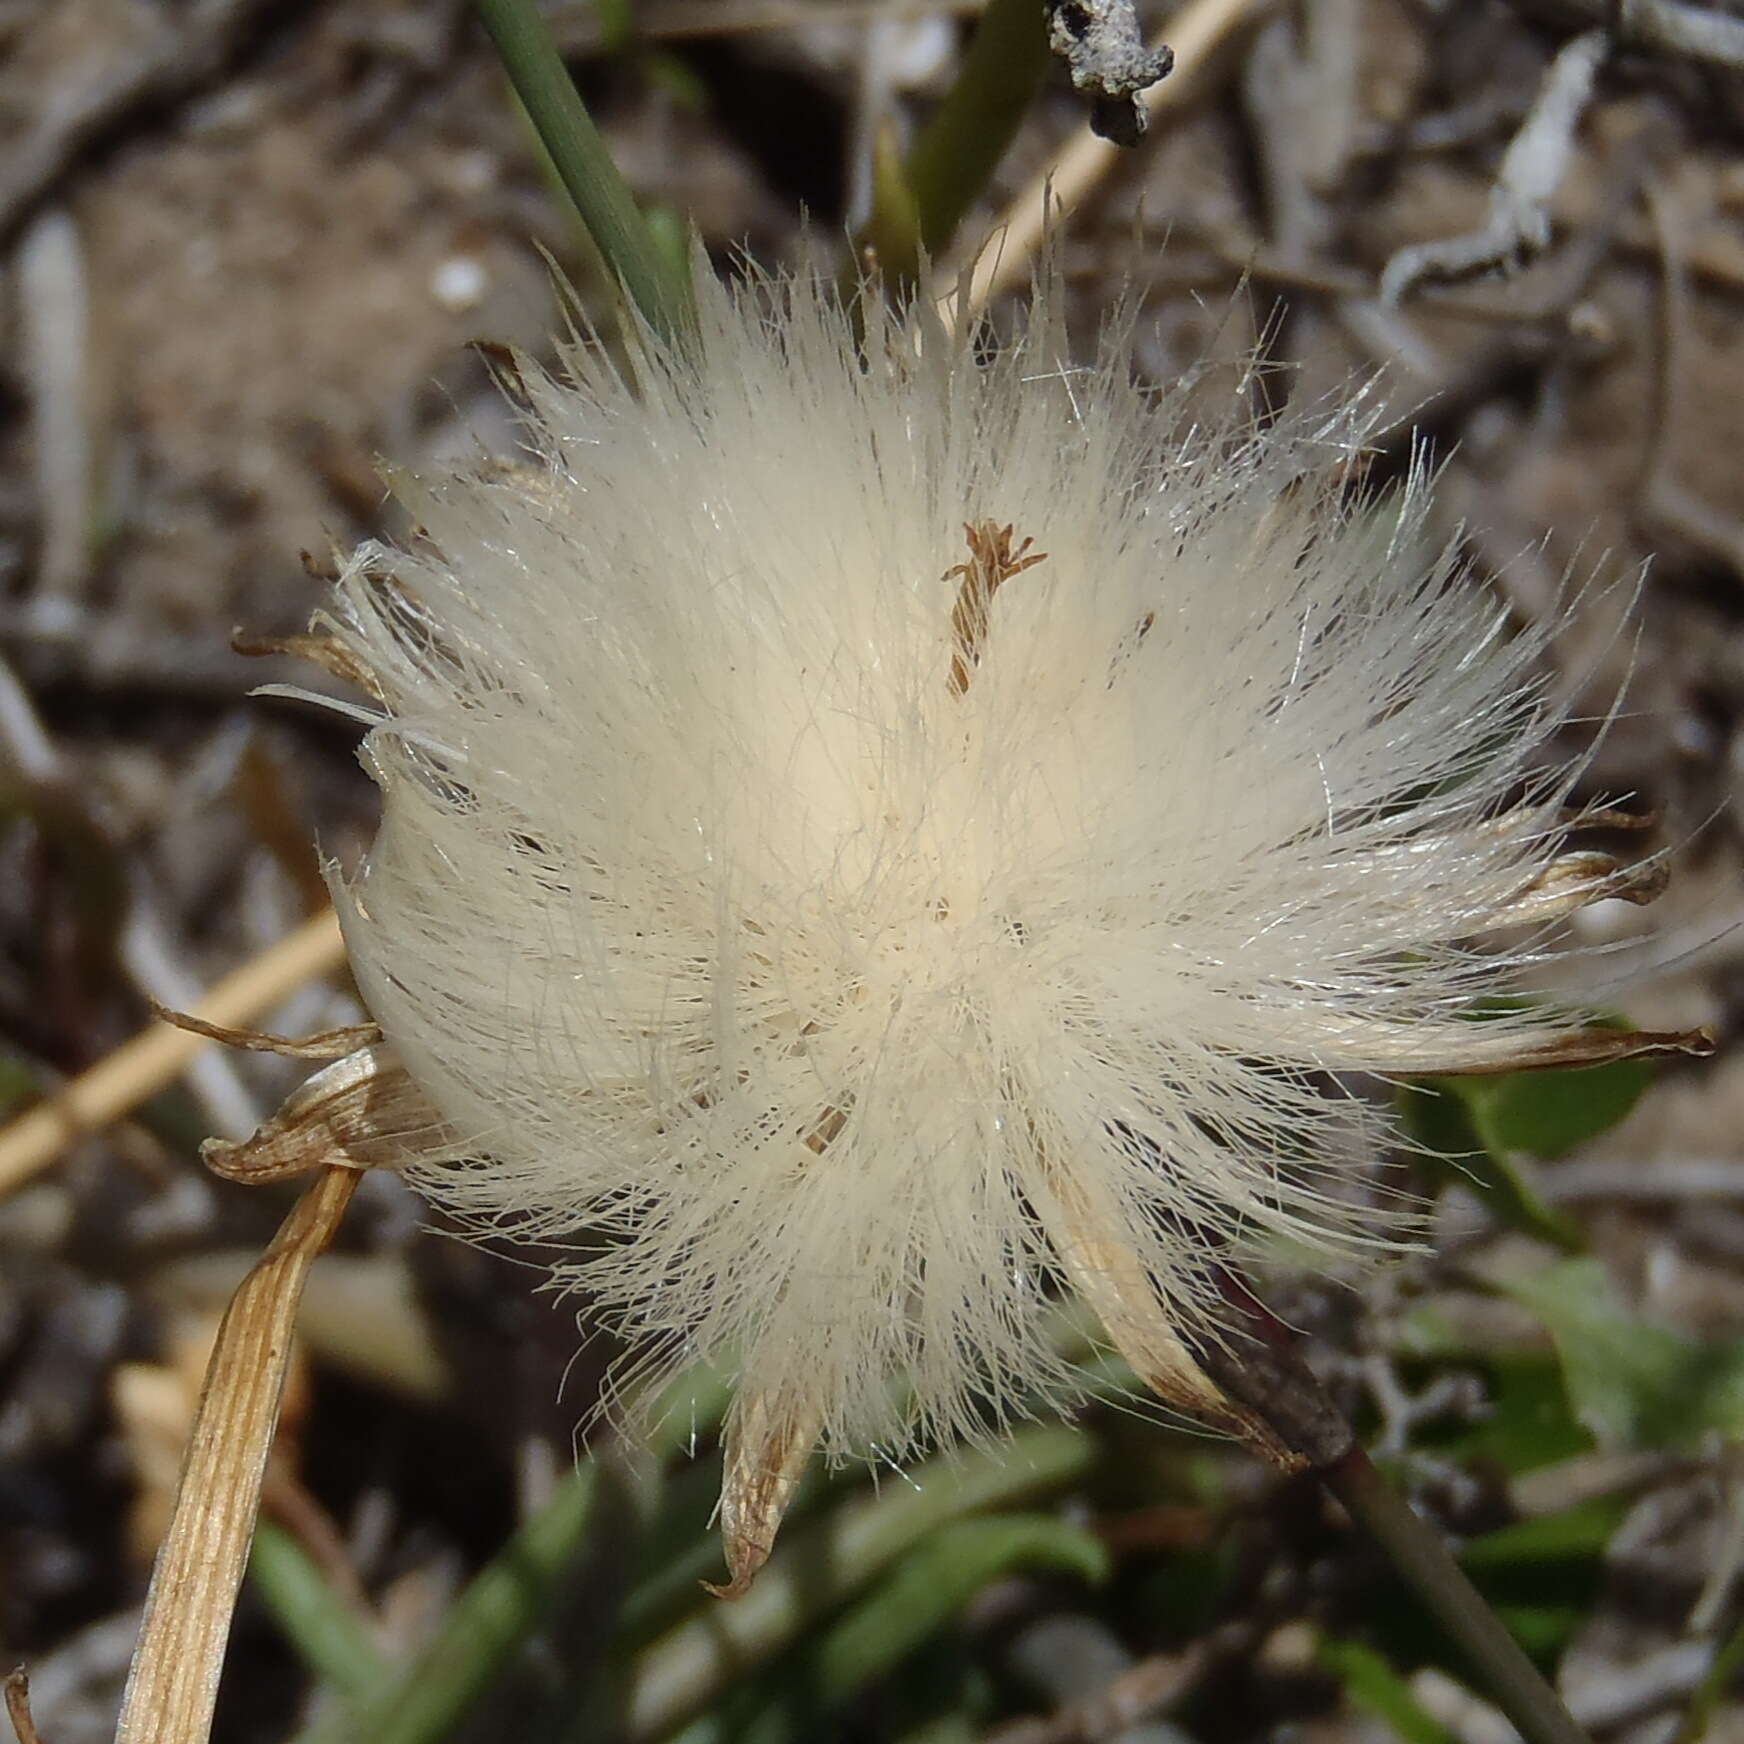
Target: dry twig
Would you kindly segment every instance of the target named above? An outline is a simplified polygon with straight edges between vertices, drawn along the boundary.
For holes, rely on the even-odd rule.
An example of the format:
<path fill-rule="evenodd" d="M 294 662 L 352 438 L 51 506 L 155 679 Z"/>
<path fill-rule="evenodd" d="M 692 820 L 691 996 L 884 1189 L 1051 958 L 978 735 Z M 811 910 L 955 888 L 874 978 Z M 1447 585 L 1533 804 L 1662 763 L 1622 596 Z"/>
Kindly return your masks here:
<path fill-rule="evenodd" d="M 1668 534 L 1726 565 L 1734 577 L 1744 582 L 1744 522 L 1724 514 L 1697 496 L 1672 475 L 1669 459 L 1689 316 L 1686 266 L 1677 218 L 1668 195 L 1651 187 L 1647 199 L 1660 254 L 1659 354 L 1653 380 L 1648 436 L 1643 455 L 1636 497 L 1636 514 L 1649 538 Z"/>
<path fill-rule="evenodd" d="M 1744 21 L 1712 4 L 1689 4 L 1682 0 L 1514 0 L 1520 10 L 1546 14 L 1584 26 L 1604 28 L 1613 33 L 1618 47 L 1687 58 L 1730 69 L 1744 69 Z"/>
<path fill-rule="evenodd" d="M 38 590 L 55 596 L 80 597 L 89 580 L 94 499 L 93 458 L 89 418 L 87 280 L 79 228 L 68 210 L 57 208 L 42 212 L 23 232 L 16 255 L 20 334 L 19 356 L 30 398 L 39 531 L 36 585 Z"/>
<path fill-rule="evenodd" d="M 1607 33 L 1597 29 L 1564 45 L 1544 78 L 1532 110 L 1504 153 L 1483 225 L 1467 234 L 1407 246 L 1395 252 L 1382 272 L 1381 291 L 1384 302 L 1395 303 L 1425 278 L 1460 279 L 1516 264 L 1541 252 L 1551 238 L 1549 204 L 1566 171 L 1576 128 L 1590 97 L 1596 73 L 1611 45 Z"/>
<path fill-rule="evenodd" d="M 41 1104 L 0 1129 L 0 1194 L 10 1191 L 56 1159 L 75 1139 L 107 1126 L 175 1079 L 209 1042 L 204 1036 L 158 1021 Z M 336 915 L 329 908 L 282 941 L 214 986 L 191 1014 L 208 1024 L 227 1028 L 244 1026 L 282 1001 L 308 981 L 339 968 L 345 957 Z"/>

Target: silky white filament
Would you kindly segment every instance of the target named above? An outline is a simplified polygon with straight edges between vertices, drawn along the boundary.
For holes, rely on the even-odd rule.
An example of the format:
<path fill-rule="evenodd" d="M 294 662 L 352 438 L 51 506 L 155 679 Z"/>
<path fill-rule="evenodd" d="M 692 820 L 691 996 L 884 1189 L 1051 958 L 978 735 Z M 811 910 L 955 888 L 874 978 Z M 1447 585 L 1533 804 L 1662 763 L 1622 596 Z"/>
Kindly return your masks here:
<path fill-rule="evenodd" d="M 1349 488 L 1366 415 L 1349 407 L 1263 429 L 1188 423 L 1182 396 L 1141 392 L 1118 334 L 1087 369 L 1070 367 L 1055 295 L 1043 287 L 1024 333 L 992 355 L 914 315 L 854 323 L 806 282 L 705 290 L 697 358 L 645 351 L 627 380 L 585 342 L 566 354 L 564 378 L 531 380 L 531 465 L 398 484 L 422 537 L 409 551 L 364 550 L 345 572 L 328 632 L 374 681 L 384 713 L 364 753 L 385 800 L 379 839 L 340 901 L 357 978 L 390 1043 L 459 1138 L 421 1167 L 422 1185 L 462 1217 L 571 1247 L 563 1274 L 660 1364 L 737 1352 L 749 1397 L 787 1400 L 788 1440 L 900 1454 L 919 1437 L 975 1431 L 1073 1388 L 1045 1333 L 1061 1288 L 1142 1290 L 1173 1326 L 1215 1337 L 1217 1267 L 1281 1243 L 1305 1255 L 1384 1246 L 1396 1227 L 1343 1190 L 1379 1119 L 1319 1076 L 1480 1066 L 1530 1046 L 1542 1019 L 1464 1015 L 1517 965 L 1465 944 L 1537 888 L 1559 851 L 1566 781 L 1533 778 L 1553 721 L 1531 676 L 1538 651 L 1426 536 L 1421 479 L 1378 503 Z"/>

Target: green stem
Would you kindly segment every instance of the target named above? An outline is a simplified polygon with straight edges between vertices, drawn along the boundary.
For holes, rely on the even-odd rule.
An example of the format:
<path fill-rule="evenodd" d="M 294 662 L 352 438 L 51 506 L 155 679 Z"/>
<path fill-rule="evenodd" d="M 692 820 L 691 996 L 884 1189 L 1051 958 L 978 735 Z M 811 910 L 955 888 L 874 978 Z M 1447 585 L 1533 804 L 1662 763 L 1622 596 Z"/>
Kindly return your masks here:
<path fill-rule="evenodd" d="M 1393 1490 L 1358 1443 L 1340 1410 L 1297 1351 L 1295 1335 L 1263 1305 L 1239 1275 L 1226 1270 L 1219 1279 L 1224 1302 L 1253 1337 L 1225 1345 L 1209 1344 L 1196 1355 L 1222 1390 L 1268 1429 L 1278 1442 L 1327 1487 L 1385 1552 L 1398 1573 L 1485 1677 L 1497 1705 L 1529 1744 L 1589 1744 L 1563 1704 L 1454 1559 L 1441 1536 Z"/>
<path fill-rule="evenodd" d="M 1397 1494 L 1359 1446 L 1317 1471 L 1322 1482 L 1387 1554 L 1392 1565 L 1481 1672 L 1499 1706 L 1529 1744 L 1589 1744 L 1563 1704 L 1454 1559 L 1440 1535 Z"/>
<path fill-rule="evenodd" d="M 977 26 L 956 81 L 920 133 L 909 156 L 905 175 L 917 210 L 921 244 L 934 253 L 947 246 L 957 226 L 987 184 L 1042 83 L 1049 57 L 1043 0 L 990 0 Z"/>
<path fill-rule="evenodd" d="M 1040 87 L 1049 59 L 1044 0 L 989 0 L 952 86 L 918 136 L 906 160 L 899 153 L 892 125 L 881 126 L 874 143 L 871 209 L 842 285 L 844 296 L 853 293 L 864 255 L 870 253 L 886 286 L 907 295 L 917 286 L 923 253 L 939 254 L 949 243 L 960 221 L 983 191 Z"/>
<path fill-rule="evenodd" d="M 530 0 L 477 0 L 477 9 L 513 85 L 584 224 L 628 298 L 655 332 L 671 343 L 686 343 L 694 336 L 696 321 L 693 292 L 687 273 L 676 268 L 660 248 L 574 86 L 548 30 Z"/>
<path fill-rule="evenodd" d="M 299 1744 L 436 1744 L 468 1713 L 519 1650 L 545 1610 L 559 1578 L 573 1564 L 595 1522 L 602 1472 L 590 1461 L 562 1481 L 557 1494 L 470 1584 L 448 1611 L 434 1640 L 406 1667 L 333 1722 L 300 1735 Z"/>

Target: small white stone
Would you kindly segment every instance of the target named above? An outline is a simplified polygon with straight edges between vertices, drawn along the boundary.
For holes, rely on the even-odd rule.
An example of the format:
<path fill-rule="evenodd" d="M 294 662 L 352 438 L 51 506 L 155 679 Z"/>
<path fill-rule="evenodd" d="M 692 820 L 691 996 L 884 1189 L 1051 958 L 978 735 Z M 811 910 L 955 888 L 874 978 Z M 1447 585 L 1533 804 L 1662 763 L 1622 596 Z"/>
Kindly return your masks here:
<path fill-rule="evenodd" d="M 483 300 L 489 285 L 488 275 L 483 265 L 474 257 L 456 255 L 441 262 L 432 275 L 430 283 L 431 294 L 440 306 L 452 313 L 459 313 L 477 307 Z"/>
<path fill-rule="evenodd" d="M 891 74 L 899 89 L 912 90 L 926 85 L 940 73 L 953 56 L 956 45 L 956 34 L 951 20 L 940 15 L 905 23 L 892 48 Z"/>

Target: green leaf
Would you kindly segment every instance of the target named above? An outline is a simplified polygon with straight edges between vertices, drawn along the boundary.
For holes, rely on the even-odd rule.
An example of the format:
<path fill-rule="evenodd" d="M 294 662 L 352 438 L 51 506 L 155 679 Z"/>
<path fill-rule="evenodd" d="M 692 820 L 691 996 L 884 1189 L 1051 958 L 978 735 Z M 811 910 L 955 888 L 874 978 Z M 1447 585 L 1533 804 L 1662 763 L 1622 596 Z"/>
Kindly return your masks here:
<path fill-rule="evenodd" d="M 1505 1074 L 1457 1081 L 1457 1093 L 1465 1103 L 1474 1127 L 1483 1144 L 1493 1151 L 1520 1151 L 1551 1161 L 1615 1127 L 1630 1113 L 1652 1079 L 1653 1068 L 1646 1060 L 1630 1059 L 1598 1066 Z M 1627 1028 L 1625 1024 L 1608 1020 L 1598 1027 Z"/>
<path fill-rule="evenodd" d="M 1603 1445 L 1654 1448 L 1684 1444 L 1713 1429 L 1732 1437 L 1744 1432 L 1744 1341 L 1699 1343 L 1667 1327 L 1633 1316 L 1614 1299 L 1605 1270 L 1596 1260 L 1570 1260 L 1502 1284 L 1503 1292 L 1535 1314 L 1553 1336 L 1572 1410 Z"/>
<path fill-rule="evenodd" d="M 559 1484 L 556 1494 L 475 1578 L 450 1608 L 432 1642 L 407 1666 L 375 1688 L 349 1712 L 298 1736 L 300 1744 L 435 1744 L 462 1720 L 503 1671 L 537 1625 L 562 1576 L 580 1554 L 594 1523 L 602 1485 L 599 1467 L 586 1462 Z"/>
<path fill-rule="evenodd" d="M 258 1523 L 249 1559 L 249 1577 L 274 1619 L 310 1670 L 351 1699 L 364 1698 L 382 1687 L 391 1673 L 370 1636 L 367 1624 L 330 1585 L 320 1569 L 291 1535 L 268 1520 Z"/>
<path fill-rule="evenodd" d="M 712 1707 L 729 1686 L 790 1649 L 812 1630 L 819 1616 L 856 1600 L 894 1567 L 958 1520 L 1056 1490 L 1086 1475 L 1098 1453 L 1092 1438 L 1061 1426 L 1033 1426 L 1017 1432 L 997 1451 L 964 1450 L 937 1456 L 874 1496 L 853 1495 L 798 1533 L 788 1534 L 749 1592 L 727 1604 L 711 1598 L 635 1658 L 626 1681 L 622 1734 L 634 1744 L 666 1737 Z"/>
<path fill-rule="evenodd" d="M 1437 1374 L 1458 1366 L 1481 1374 L 1488 1408 L 1474 1423 L 1425 1424 L 1413 1435 L 1413 1444 L 1468 1464 L 1487 1462 L 1514 1476 L 1593 1450 L 1593 1437 L 1572 1412 L 1559 1361 L 1550 1349 L 1475 1346 L 1431 1304 L 1416 1306 L 1400 1319 L 1398 1351 L 1412 1378 Z"/>
<path fill-rule="evenodd" d="M 1553 1666 L 1593 1615 L 1598 1596 L 1599 1582 L 1596 1573 L 1589 1590 L 1575 1603 L 1512 1604 L 1498 1600 L 1494 1603 L 1495 1614 L 1534 1662 L 1542 1666 Z"/>
<path fill-rule="evenodd" d="M 1175 1548 L 1127 1578 L 1135 1614 L 1141 1614 L 1158 1634 L 1187 1639 L 1212 1628 L 1220 1620 L 1252 1558 L 1252 1549 L 1239 1525 L 1204 1546 Z"/>
<path fill-rule="evenodd" d="M 1652 1067 L 1642 1059 L 1629 1059 L 1598 1066 L 1422 1079 L 1401 1088 L 1396 1105 L 1406 1132 L 1423 1151 L 1420 1166 L 1441 1186 L 1462 1184 L 1485 1200 L 1499 1220 L 1573 1254 L 1585 1250 L 1579 1230 L 1542 1200 L 1518 1160 L 1522 1155 L 1552 1161 L 1615 1126 L 1629 1114 L 1652 1079 Z M 1504 999 L 1487 1002 L 1469 1014 L 1477 1022 L 1522 1009 L 1528 1001 Z M 1587 1018 L 1587 1027 L 1627 1032 L 1634 1026 L 1614 1013 Z"/>
<path fill-rule="evenodd" d="M 1524 1520 L 1469 1541 L 1459 1549 L 1458 1561 L 1524 1649 L 1540 1664 L 1553 1664 L 1594 1609 L 1605 1578 L 1604 1552 L 1630 1508 L 1627 1496 L 1613 1495 L 1593 1499 L 1548 1516 Z"/>
<path fill-rule="evenodd" d="M 1481 1198 L 1500 1222 L 1568 1252 L 1581 1252 L 1585 1246 L 1579 1229 L 1544 1202 L 1508 1151 L 1519 1147 L 1499 1145 L 1480 1125 L 1472 1093 L 1477 1084 L 1497 1081 L 1446 1079 L 1403 1086 L 1396 1102 L 1406 1134 L 1421 1148 L 1416 1161 L 1440 1188 L 1460 1184 Z M 1582 1073 L 1508 1074 L 1508 1081 L 1533 1082 L 1558 1076 L 1586 1076 Z M 1487 1128 L 1493 1136 L 1497 1129 L 1491 1121 Z"/>
<path fill-rule="evenodd" d="M 1454 1735 L 1424 1710 L 1406 1682 L 1381 1654 L 1357 1642 L 1322 1639 L 1315 1654 L 1320 1665 L 1339 1680 L 1351 1704 L 1382 1721 L 1406 1744 L 1455 1744 Z"/>
<path fill-rule="evenodd" d="M 1460 1564 L 1474 1577 L 1521 1568 L 1538 1575 L 1553 1565 L 1597 1561 L 1628 1511 L 1629 1499 L 1621 1494 L 1597 1497 L 1552 1514 L 1526 1519 L 1469 1540 L 1459 1551 Z"/>
<path fill-rule="evenodd" d="M 865 1686 L 896 1667 L 962 1610 L 993 1578 L 1020 1571 L 1064 1573 L 1099 1584 L 1109 1573 L 1109 1555 L 1102 1543 L 1086 1531 L 1050 1515 L 1027 1514 L 961 1521 L 945 1526 L 905 1557 L 892 1574 L 782 1664 L 777 1682 L 780 1693 L 735 1735 L 740 1744 L 788 1744 L 789 1740 L 820 1736 L 819 1723 L 844 1710 Z"/>
<path fill-rule="evenodd" d="M 1453 1095 L 1463 1106 L 1480 1143 L 1493 1151 L 1516 1151 L 1551 1161 L 1611 1129 L 1627 1116 L 1652 1080 L 1653 1068 L 1645 1059 L 1629 1059 L 1602 1065 L 1427 1079 L 1426 1086 Z M 1477 1023 L 1529 1009 L 1533 1001 L 1509 997 L 1483 1001 L 1468 1014 Z M 1618 1013 L 1591 1013 L 1578 1021 L 1586 1028 L 1628 1033 L 1637 1026 Z"/>
<path fill-rule="evenodd" d="M 591 8 L 599 28 L 601 52 L 607 55 L 618 55 L 635 43 L 635 21 L 630 0 L 591 0 Z"/>

